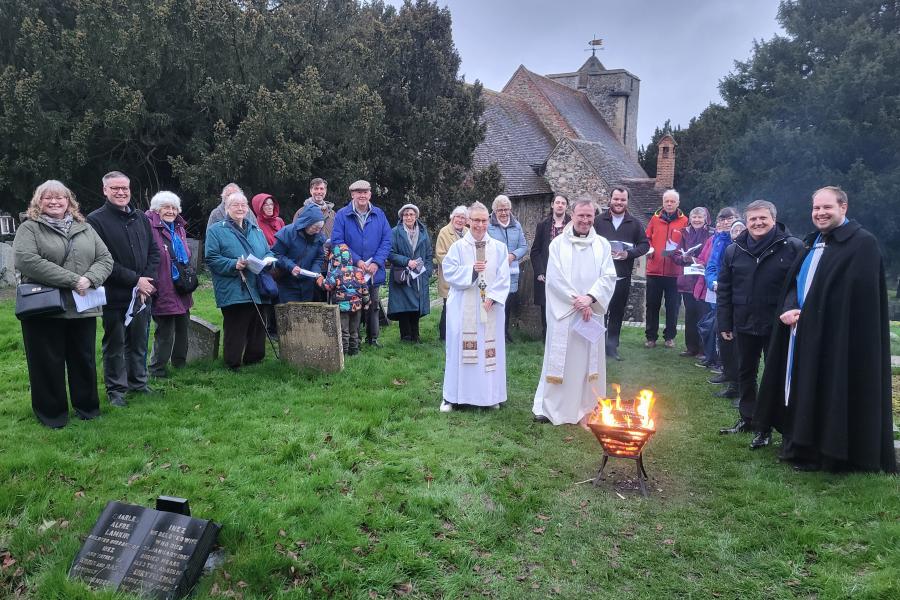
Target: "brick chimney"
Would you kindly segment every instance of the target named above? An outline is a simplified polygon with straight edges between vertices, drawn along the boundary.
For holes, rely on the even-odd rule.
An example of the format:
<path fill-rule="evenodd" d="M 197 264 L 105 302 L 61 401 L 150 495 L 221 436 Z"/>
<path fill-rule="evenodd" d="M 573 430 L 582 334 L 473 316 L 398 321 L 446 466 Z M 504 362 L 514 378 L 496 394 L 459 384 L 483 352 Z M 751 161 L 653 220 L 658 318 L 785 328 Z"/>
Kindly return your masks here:
<path fill-rule="evenodd" d="M 674 139 L 670 134 L 666 134 L 661 138 L 657 144 L 658 153 L 657 160 L 657 170 L 655 184 L 655 189 L 670 189 L 674 187 L 675 149 L 676 144 Z"/>

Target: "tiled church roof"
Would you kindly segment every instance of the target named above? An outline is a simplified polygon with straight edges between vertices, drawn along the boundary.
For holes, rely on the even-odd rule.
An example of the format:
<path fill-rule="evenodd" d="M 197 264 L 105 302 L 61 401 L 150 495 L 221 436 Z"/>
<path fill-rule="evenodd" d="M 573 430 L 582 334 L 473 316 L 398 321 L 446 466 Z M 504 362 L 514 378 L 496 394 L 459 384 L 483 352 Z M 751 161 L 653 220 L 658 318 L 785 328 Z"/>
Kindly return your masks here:
<path fill-rule="evenodd" d="M 496 162 L 502 174 L 507 193 L 512 196 L 519 196 L 552 193 L 551 187 L 539 173 L 556 143 L 527 104 L 511 96 L 484 89 L 485 110 L 482 118 L 487 127 L 485 139 L 476 149 L 473 158 L 473 169 L 481 170 Z"/>

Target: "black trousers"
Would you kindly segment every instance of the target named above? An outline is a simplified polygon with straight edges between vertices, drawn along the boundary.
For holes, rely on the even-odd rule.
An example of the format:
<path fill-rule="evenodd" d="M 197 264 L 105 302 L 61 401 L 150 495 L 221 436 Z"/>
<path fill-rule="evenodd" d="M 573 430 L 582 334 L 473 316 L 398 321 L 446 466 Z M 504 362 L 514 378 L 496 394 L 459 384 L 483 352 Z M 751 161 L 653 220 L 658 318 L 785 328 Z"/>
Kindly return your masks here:
<path fill-rule="evenodd" d="M 724 340 L 718 333 L 718 351 L 723 373 L 729 382 L 736 385 L 738 382 L 738 367 L 737 344 L 735 340 Z"/>
<path fill-rule="evenodd" d="M 366 330 L 366 340 L 370 342 L 379 338 L 380 328 L 379 314 L 380 308 L 380 285 L 369 285 L 370 301 L 370 305 L 368 309 L 364 309 L 362 317 Z"/>
<path fill-rule="evenodd" d="M 442 342 L 446 340 L 446 310 L 447 298 L 442 298 L 442 307 L 440 319 L 439 324 L 439 338 Z"/>
<path fill-rule="evenodd" d="M 751 421 L 756 407 L 757 397 L 757 378 L 760 359 L 768 350 L 767 345 L 770 336 L 761 336 L 736 332 L 735 337 L 737 351 L 738 385 L 740 397 L 739 404 L 739 410 L 741 418 L 749 422 Z"/>
<path fill-rule="evenodd" d="M 612 297 L 605 317 L 607 329 L 606 349 L 607 353 L 612 354 L 616 352 L 619 345 L 620 334 L 631 286 L 631 276 L 629 275 L 616 282 L 614 292 Z"/>
<path fill-rule="evenodd" d="M 226 365 L 232 369 L 237 369 L 242 365 L 247 365 L 261 362 L 265 356 L 266 327 L 253 303 L 241 303 L 222 307 L 223 321 L 223 358 Z"/>
<path fill-rule="evenodd" d="M 418 311 L 404 311 L 406 312 L 393 313 L 390 318 L 397 321 L 400 329 L 400 340 L 409 341 L 419 342 L 419 325 L 420 315 Z"/>
<path fill-rule="evenodd" d="M 695 299 L 692 292 L 682 292 L 682 297 L 685 308 L 685 343 L 687 351 L 696 355 L 703 354 L 703 345 L 698 328 L 698 324 L 701 318 L 706 315 L 709 309 L 709 305 L 704 301 Z"/>
<path fill-rule="evenodd" d="M 510 336 L 510 332 L 514 318 L 514 315 L 518 315 L 518 291 L 508 293 L 504 308 L 505 314 L 505 332 L 508 338 Z"/>
<path fill-rule="evenodd" d="M 127 328 L 124 324 L 127 307 L 116 308 L 104 306 L 102 319 L 104 332 L 102 339 L 102 353 L 105 385 L 109 399 L 120 398 L 127 392 L 147 388 L 147 354 L 152 305 L 148 300 L 146 308 L 135 314 Z"/>
<path fill-rule="evenodd" d="M 65 426 L 68 421 L 68 402 L 66 390 L 66 378 L 68 374 L 68 390 L 74 410 L 82 419 L 90 419 L 100 415 L 95 355 L 96 337 L 96 317 L 66 319 L 33 317 L 21 321 L 21 325 L 31 391 L 32 408 L 38 420 L 46 426 L 57 428 Z"/>
<path fill-rule="evenodd" d="M 664 340 L 672 340 L 676 338 L 678 318 L 680 306 L 680 295 L 677 289 L 677 277 L 653 276 L 648 275 L 646 279 L 647 290 L 646 295 L 646 324 L 645 333 L 647 341 L 657 341 L 659 326 L 659 314 L 663 298 L 665 298 L 665 310 L 666 320 L 663 334 Z"/>

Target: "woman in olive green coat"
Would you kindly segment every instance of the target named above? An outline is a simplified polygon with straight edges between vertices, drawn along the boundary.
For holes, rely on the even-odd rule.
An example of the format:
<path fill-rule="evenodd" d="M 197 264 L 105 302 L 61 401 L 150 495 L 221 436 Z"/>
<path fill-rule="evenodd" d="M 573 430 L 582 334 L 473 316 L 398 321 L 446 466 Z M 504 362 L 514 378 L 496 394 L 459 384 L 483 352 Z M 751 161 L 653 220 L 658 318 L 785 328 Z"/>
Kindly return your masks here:
<path fill-rule="evenodd" d="M 96 318 L 102 314 L 101 306 L 77 312 L 73 294 L 85 295 L 89 289 L 100 287 L 112 271 L 113 259 L 102 240 L 86 222 L 71 191 L 59 181 L 48 180 L 36 189 L 27 212 L 29 218 L 18 229 L 14 240 L 15 266 L 21 273 L 23 283 L 35 283 L 60 289 L 65 311 L 51 316 L 35 316 L 23 319 L 21 324 L 31 387 L 32 409 L 41 423 L 55 429 L 66 425 L 69 413 L 66 391 L 66 378 L 73 407 L 81 419 L 91 419 L 99 415 L 95 354 Z"/>

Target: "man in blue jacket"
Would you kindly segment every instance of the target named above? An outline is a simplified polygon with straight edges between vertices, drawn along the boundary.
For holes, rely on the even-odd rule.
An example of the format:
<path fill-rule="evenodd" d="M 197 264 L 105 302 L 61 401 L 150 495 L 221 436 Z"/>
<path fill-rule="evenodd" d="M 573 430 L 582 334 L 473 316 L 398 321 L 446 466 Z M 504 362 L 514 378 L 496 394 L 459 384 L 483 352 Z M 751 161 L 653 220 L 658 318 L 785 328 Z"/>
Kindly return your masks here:
<path fill-rule="evenodd" d="M 369 274 L 368 282 L 371 302 L 370 307 L 364 314 L 367 334 L 366 341 L 371 346 L 380 346 L 377 340 L 379 332 L 379 288 L 385 281 L 385 263 L 391 247 L 391 228 L 382 210 L 371 204 L 371 187 L 368 181 L 359 180 L 350 185 L 351 201 L 336 213 L 331 239 L 332 248 L 345 243 L 350 250 L 354 263 Z"/>

